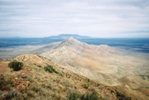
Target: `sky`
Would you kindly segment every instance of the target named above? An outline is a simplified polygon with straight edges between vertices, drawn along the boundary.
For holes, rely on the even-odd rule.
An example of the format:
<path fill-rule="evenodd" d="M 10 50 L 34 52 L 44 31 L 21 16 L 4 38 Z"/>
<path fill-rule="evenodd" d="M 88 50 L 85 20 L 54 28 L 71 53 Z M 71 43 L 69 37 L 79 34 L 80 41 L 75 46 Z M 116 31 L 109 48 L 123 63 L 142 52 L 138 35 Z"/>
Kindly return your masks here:
<path fill-rule="evenodd" d="M 104 37 L 108 38 L 113 37 L 124 37 L 145 38 L 149 38 L 149 0 L 0 0 L 0 37 L 44 37 L 56 35 L 61 34 L 76 34 L 95 37 Z"/>

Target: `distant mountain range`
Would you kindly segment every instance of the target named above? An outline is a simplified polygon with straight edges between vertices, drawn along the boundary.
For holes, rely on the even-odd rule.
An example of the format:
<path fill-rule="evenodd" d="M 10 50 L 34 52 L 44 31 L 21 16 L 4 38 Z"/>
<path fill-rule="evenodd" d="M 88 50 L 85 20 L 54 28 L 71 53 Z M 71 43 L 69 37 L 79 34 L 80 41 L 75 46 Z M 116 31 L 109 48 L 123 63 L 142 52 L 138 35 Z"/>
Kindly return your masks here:
<path fill-rule="evenodd" d="M 18 37 L 14 38 L 0 38 L 0 48 L 7 47 L 20 46 L 31 45 L 35 45 L 48 44 L 53 42 L 64 41 L 62 40 L 66 39 L 70 37 L 73 37 L 79 40 L 90 39 L 92 38 L 87 36 L 82 36 L 75 34 L 59 34 L 61 35 L 47 37 L 37 38 L 16 38 Z"/>
<path fill-rule="evenodd" d="M 43 45 L 55 42 L 59 42 L 64 40 L 70 37 L 72 37 L 82 42 L 84 42 L 90 44 L 98 45 L 102 44 L 106 44 L 110 46 L 118 47 L 122 48 L 121 47 L 128 50 L 129 49 L 133 51 L 149 53 L 149 39 L 138 39 L 130 38 L 132 39 L 125 38 L 121 39 L 123 38 L 97 38 L 97 37 L 95 38 L 87 36 L 83 36 L 75 34 L 61 34 L 59 35 L 46 37 L 38 38 L 16 38 L 18 37 L 14 38 L 0 38 L 0 52 L 1 54 L 1 49 L 6 48 L 17 47 L 21 46 L 25 46 L 32 45 L 30 46 L 39 45 Z M 2 52 L 4 51 L 6 50 L 2 50 Z"/>
<path fill-rule="evenodd" d="M 46 38 L 59 39 L 64 39 L 62 40 L 72 37 L 76 39 L 88 39 L 92 37 L 87 36 L 83 36 L 75 34 L 61 34 L 56 36 L 44 37 Z"/>

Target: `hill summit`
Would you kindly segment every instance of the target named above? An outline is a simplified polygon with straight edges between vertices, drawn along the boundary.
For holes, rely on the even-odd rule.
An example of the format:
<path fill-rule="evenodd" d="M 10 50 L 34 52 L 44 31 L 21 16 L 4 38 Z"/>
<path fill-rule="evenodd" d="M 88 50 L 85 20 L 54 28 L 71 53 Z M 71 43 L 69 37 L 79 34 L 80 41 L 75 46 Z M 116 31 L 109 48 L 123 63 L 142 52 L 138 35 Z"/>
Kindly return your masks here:
<path fill-rule="evenodd" d="M 71 37 L 67 39 L 66 39 L 60 43 L 62 44 L 59 45 L 59 47 L 62 46 L 76 46 L 81 44 L 81 42 L 76 39 L 72 37 Z"/>
<path fill-rule="evenodd" d="M 48 51 L 41 53 L 40 55 L 71 71 L 94 80 L 97 80 L 103 83 L 108 85 L 124 85 L 124 86 L 126 85 L 129 86 L 130 88 L 136 88 L 136 86 L 141 88 L 141 87 L 148 86 L 148 83 L 146 83 L 143 79 L 142 80 L 140 74 L 147 75 L 147 70 L 146 69 L 148 69 L 148 65 L 149 65 L 148 61 L 144 59 L 142 59 L 129 55 L 122 50 L 107 45 L 91 45 L 91 44 L 81 42 L 72 37 L 71 38 L 66 39 L 64 41 L 56 43 L 48 48 Z M 133 78 L 136 78 L 137 81 L 141 82 L 140 85 L 138 83 L 133 83 Z M 123 81 L 124 79 L 129 80 L 128 82 L 125 83 L 125 85 L 123 84 Z M 141 83 L 143 83 L 146 85 L 141 85 Z M 136 63 L 136 62 L 142 62 L 142 63 Z M 129 80 L 131 76 L 132 79 L 131 80 Z M 142 67 L 140 67 L 143 64 L 143 66 Z M 133 83 L 133 85 L 129 85 Z M 129 79 L 128 79 L 129 76 Z"/>
<path fill-rule="evenodd" d="M 80 43 L 80 41 L 79 41 L 73 37 L 71 37 L 69 38 L 64 40 L 63 42 L 68 42 L 73 43 L 71 42 L 76 43 Z"/>

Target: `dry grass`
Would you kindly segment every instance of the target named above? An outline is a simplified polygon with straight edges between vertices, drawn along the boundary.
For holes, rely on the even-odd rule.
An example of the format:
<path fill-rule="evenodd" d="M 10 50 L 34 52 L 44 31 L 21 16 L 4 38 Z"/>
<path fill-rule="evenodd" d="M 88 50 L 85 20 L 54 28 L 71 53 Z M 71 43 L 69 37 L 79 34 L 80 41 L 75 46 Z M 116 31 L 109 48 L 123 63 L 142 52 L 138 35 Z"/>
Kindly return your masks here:
<path fill-rule="evenodd" d="M 12 72 L 8 70 L 6 74 L 5 72 L 4 78 L 8 79 L 6 78 L 9 76 L 14 77 L 9 79 L 14 82 L 14 86 L 10 86 L 10 89 L 7 89 L 7 93 L 5 90 L 0 90 L 0 98 L 4 99 L 8 98 L 11 99 L 15 99 L 24 100 L 22 99 L 31 100 L 68 100 L 89 100 L 86 98 L 95 98 L 98 100 L 117 100 L 122 97 L 125 98 L 130 98 L 134 99 L 147 100 L 148 98 L 149 97 L 145 96 L 138 92 L 134 92 L 133 90 L 129 90 L 125 88 L 119 87 L 113 87 L 107 86 L 95 81 L 93 81 L 85 77 L 78 75 L 56 65 L 44 58 L 41 58 L 38 56 L 33 55 L 33 56 L 38 58 L 38 59 L 43 59 L 43 62 L 40 60 L 40 65 L 37 60 L 37 64 L 34 60 L 33 63 L 30 61 L 24 61 L 24 68 L 21 70 L 17 72 L 13 71 Z M 47 65 L 51 65 L 60 74 L 54 73 L 49 73 L 44 70 L 44 67 L 38 67 L 40 66 L 38 65 L 43 66 L 42 63 Z M 31 61 L 32 55 L 26 55 Z M 78 98 L 76 99 L 71 99 L 73 98 Z M 95 90 L 95 95 L 94 93 Z"/>

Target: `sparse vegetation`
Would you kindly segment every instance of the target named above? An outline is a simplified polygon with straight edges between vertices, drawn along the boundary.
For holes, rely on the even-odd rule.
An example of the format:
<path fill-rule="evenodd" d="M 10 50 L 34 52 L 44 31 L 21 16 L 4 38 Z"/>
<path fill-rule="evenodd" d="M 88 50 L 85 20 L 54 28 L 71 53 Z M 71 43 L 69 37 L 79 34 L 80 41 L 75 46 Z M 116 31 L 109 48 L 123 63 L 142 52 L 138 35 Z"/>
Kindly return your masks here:
<path fill-rule="evenodd" d="M 84 94 L 81 96 L 81 100 L 101 100 L 101 98 L 100 98 L 98 93 L 95 91 L 91 92 L 93 93 L 88 93 L 88 92 Z"/>
<path fill-rule="evenodd" d="M 7 65 L 15 71 L 21 70 L 23 66 L 23 63 L 18 61 L 13 61 L 11 62 Z"/>
<path fill-rule="evenodd" d="M 123 94 L 122 94 L 118 92 L 116 94 L 119 100 L 131 100 L 131 97 L 128 97 Z"/>
<path fill-rule="evenodd" d="M 84 83 L 86 84 L 82 84 L 82 87 L 86 89 L 88 89 L 89 85 L 90 84 Z"/>
<path fill-rule="evenodd" d="M 22 100 L 23 99 L 19 93 L 15 90 L 14 89 L 12 90 L 6 94 L 4 96 L 4 100 Z"/>
<path fill-rule="evenodd" d="M 144 80 L 148 80 L 149 78 L 149 76 L 147 75 L 138 75 Z"/>
<path fill-rule="evenodd" d="M 9 78 L 4 76 L 5 75 L 0 75 L 0 90 L 10 90 L 11 86 L 12 88 L 14 84 L 12 80 L 12 79 Z"/>
<path fill-rule="evenodd" d="M 49 65 L 45 67 L 44 66 L 44 70 L 50 73 L 54 73 L 52 72 L 57 73 L 59 73 L 52 67 L 54 66 Z"/>
<path fill-rule="evenodd" d="M 74 92 L 73 91 L 72 93 L 68 94 L 67 98 L 68 96 L 68 100 L 80 100 L 80 97 L 78 93 Z"/>
<path fill-rule="evenodd" d="M 66 69 L 62 69 L 61 67 L 57 66 L 56 66 L 48 61 L 44 61 L 44 63 L 40 62 L 42 64 L 39 64 L 45 68 L 38 66 L 35 59 L 35 62 L 23 62 L 23 63 L 26 67 L 21 71 L 17 72 L 8 70 L 4 75 L 0 75 L 0 100 L 108 100 L 112 99 L 117 100 L 127 100 L 131 99 L 136 100 L 136 98 L 140 100 L 148 100 L 148 98 L 140 94 L 139 98 L 137 93 L 135 94 L 130 90 L 115 86 L 115 87 L 111 86 L 107 86 L 102 84 L 97 81 L 94 81 L 85 77 L 75 74 L 72 72 Z M 46 66 L 45 65 L 47 64 L 50 64 Z M 54 74 L 49 74 L 49 73 L 53 73 Z M 61 74 L 62 75 L 64 76 L 62 78 Z"/>
<path fill-rule="evenodd" d="M 94 91 L 90 93 L 88 92 L 84 94 L 82 94 L 82 95 L 76 92 L 73 92 L 68 95 L 68 100 L 102 100 L 102 99 L 96 91 L 94 89 Z"/>

